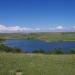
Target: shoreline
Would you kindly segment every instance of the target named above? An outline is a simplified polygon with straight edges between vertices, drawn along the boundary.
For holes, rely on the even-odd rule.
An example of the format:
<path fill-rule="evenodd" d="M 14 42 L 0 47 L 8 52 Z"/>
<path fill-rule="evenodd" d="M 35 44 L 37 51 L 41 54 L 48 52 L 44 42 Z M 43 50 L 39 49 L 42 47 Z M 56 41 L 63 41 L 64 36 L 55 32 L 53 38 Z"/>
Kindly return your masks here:
<path fill-rule="evenodd" d="M 33 38 L 35 39 L 29 38 L 30 39 L 26 38 L 4 38 L 4 40 L 12 40 L 16 39 L 14 40 L 19 39 L 32 40 L 38 40 L 46 42 L 69 42 L 72 41 L 73 42 L 74 41 L 75 43 L 75 40 L 53 40 L 51 41 L 51 40 L 39 39 Z"/>

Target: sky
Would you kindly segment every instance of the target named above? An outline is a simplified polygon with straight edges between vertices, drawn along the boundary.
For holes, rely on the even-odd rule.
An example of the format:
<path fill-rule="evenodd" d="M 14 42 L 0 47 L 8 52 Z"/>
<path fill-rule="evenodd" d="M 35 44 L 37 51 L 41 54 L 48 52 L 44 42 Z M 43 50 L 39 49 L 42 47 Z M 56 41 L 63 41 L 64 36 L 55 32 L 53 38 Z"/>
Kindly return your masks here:
<path fill-rule="evenodd" d="M 40 32 L 45 31 L 43 32 L 50 31 L 75 31 L 75 0 L 0 0 L 0 32 Z"/>

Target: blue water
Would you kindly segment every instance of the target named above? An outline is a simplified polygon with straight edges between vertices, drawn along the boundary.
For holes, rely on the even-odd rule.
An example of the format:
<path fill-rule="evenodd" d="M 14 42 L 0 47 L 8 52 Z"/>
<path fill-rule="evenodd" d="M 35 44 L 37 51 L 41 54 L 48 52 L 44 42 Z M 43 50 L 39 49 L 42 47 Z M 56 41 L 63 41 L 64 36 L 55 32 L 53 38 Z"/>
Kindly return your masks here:
<path fill-rule="evenodd" d="M 22 50 L 31 52 L 33 50 L 38 49 L 51 50 L 55 48 L 64 48 L 62 49 L 66 52 L 70 50 L 71 48 L 75 48 L 75 41 L 71 41 L 59 42 L 47 42 L 38 40 L 34 40 L 20 39 L 10 39 L 5 41 L 4 40 L 4 44 L 6 44 L 8 46 L 12 47 L 16 47 L 22 49 Z"/>

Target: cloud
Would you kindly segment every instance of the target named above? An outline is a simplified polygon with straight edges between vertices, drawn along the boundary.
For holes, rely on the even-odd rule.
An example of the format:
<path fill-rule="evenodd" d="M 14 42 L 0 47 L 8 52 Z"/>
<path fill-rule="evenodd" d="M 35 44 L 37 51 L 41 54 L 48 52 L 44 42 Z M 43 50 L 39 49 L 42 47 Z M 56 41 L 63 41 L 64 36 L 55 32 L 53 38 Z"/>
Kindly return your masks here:
<path fill-rule="evenodd" d="M 40 31 L 42 29 L 38 28 L 35 28 L 36 31 Z"/>
<path fill-rule="evenodd" d="M 75 26 L 72 27 L 75 29 Z"/>
<path fill-rule="evenodd" d="M 57 26 L 56 29 L 61 30 L 65 28 L 62 26 Z"/>
<path fill-rule="evenodd" d="M 2 25 L 0 25 L 0 30 L 6 30 L 6 27 Z"/>
<path fill-rule="evenodd" d="M 30 28 L 29 28 L 17 26 L 8 26 L 0 25 L 0 32 L 19 32 L 32 31 L 34 29 Z"/>
<path fill-rule="evenodd" d="M 59 25 L 60 26 L 50 27 L 49 30 L 52 31 L 63 31 L 65 28 L 63 26 Z"/>
<path fill-rule="evenodd" d="M 46 28 L 42 28 L 44 27 L 40 28 L 36 27 L 38 28 L 32 28 L 19 26 L 10 26 L 0 25 L 0 33 L 13 33 L 26 32 L 41 32 L 54 31 L 55 32 L 56 31 L 60 31 L 58 32 L 63 31 L 75 31 L 75 26 L 72 26 L 67 28 L 66 26 L 64 27 L 61 25 L 60 25 L 53 27 L 48 28 L 50 27 Z"/>

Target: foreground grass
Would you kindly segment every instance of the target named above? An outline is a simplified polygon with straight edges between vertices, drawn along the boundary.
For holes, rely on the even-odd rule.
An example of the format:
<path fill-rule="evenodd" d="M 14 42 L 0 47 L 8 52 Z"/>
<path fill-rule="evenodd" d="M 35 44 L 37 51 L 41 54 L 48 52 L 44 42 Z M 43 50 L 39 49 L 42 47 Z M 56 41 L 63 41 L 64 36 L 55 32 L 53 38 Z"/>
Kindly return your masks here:
<path fill-rule="evenodd" d="M 23 74 L 24 75 L 74 75 L 75 73 L 75 55 L 49 55 L 35 54 L 16 54 L 8 53 L 10 54 L 6 53 L 0 53 L 0 75 L 15 75 L 15 71 L 18 69 L 22 70 Z"/>

